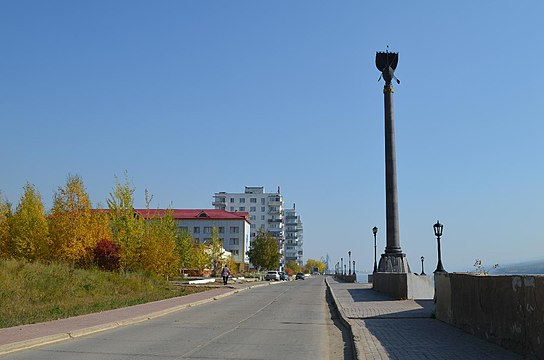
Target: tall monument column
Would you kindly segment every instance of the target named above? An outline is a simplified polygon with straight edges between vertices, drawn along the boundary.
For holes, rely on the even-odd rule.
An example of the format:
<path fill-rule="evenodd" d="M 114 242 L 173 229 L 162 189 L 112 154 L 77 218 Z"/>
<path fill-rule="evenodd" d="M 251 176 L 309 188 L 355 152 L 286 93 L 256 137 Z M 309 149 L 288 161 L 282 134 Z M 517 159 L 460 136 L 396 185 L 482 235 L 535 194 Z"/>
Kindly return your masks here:
<path fill-rule="evenodd" d="M 398 63 L 398 53 L 386 52 L 376 52 L 376 66 L 380 72 L 385 82 L 383 90 L 384 96 L 385 124 L 385 155 L 386 199 L 386 245 L 385 252 L 381 256 L 378 268 L 378 272 L 386 272 L 409 273 L 410 271 L 406 256 L 402 251 L 400 244 L 399 231 L 398 208 L 397 182 L 396 177 L 396 163 L 395 140 L 394 121 L 393 98 L 394 89 L 391 82 L 394 78 L 400 85 L 400 81 L 395 77 L 394 72 Z"/>

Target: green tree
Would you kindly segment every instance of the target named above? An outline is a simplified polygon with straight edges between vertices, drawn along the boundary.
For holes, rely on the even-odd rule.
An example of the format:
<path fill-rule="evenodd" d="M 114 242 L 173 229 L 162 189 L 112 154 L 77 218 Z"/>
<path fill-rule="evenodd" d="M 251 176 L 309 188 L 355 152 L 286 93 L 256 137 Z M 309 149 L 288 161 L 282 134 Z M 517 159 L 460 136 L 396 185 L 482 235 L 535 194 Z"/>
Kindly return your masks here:
<path fill-rule="evenodd" d="M 11 257 L 11 252 L 12 246 L 10 230 L 12 214 L 11 205 L 9 202 L 3 200 L 1 192 L 0 193 L 0 258 L 7 258 Z"/>
<path fill-rule="evenodd" d="M 88 265 L 92 263 L 94 255 L 94 249 L 99 239 L 93 236 L 92 225 L 93 225 L 91 204 L 82 179 L 76 175 L 69 175 L 65 187 L 59 189 L 54 195 L 54 200 L 53 205 L 49 219 L 49 231 L 52 244 L 52 251 L 55 257 L 73 264 L 84 265 Z"/>
<path fill-rule="evenodd" d="M 121 248 L 121 268 L 124 270 L 137 270 L 141 268 L 140 256 L 141 252 L 144 220 L 134 211 L 133 198 L 134 189 L 130 187 L 127 173 L 125 173 L 125 184 L 122 185 L 117 178 L 114 190 L 107 201 L 109 209 L 110 223 L 113 243 L 117 245 Z"/>
<path fill-rule="evenodd" d="M 252 244 L 250 249 L 247 253 L 249 260 L 258 270 L 265 269 L 275 269 L 278 267 L 281 256 L 279 249 L 278 242 L 271 233 L 265 231 L 260 229 Z"/>
<path fill-rule="evenodd" d="M 26 259 L 30 261 L 41 260 L 46 261 L 50 260 L 50 242 L 48 234 L 48 225 L 41 197 L 39 193 L 32 184 L 28 183 L 24 187 L 24 192 L 14 214 L 11 219 L 12 255 L 13 257 Z"/>

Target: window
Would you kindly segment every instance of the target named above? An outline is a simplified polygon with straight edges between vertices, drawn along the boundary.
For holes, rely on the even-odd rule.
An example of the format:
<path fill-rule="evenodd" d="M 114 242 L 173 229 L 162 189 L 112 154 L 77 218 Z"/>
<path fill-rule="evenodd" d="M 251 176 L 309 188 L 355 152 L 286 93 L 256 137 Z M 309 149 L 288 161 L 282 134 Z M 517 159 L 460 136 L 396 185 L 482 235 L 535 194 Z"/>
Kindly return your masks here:
<path fill-rule="evenodd" d="M 261 204 L 264 205 L 265 205 L 265 200 L 266 202 L 265 198 L 261 198 Z"/>
<path fill-rule="evenodd" d="M 218 230 L 219 234 L 223 234 L 225 229 L 223 228 L 225 227 L 218 227 Z"/>
<path fill-rule="evenodd" d="M 266 208 L 265 207 L 261 207 L 261 212 L 265 212 L 266 210 Z"/>
<path fill-rule="evenodd" d="M 203 231 L 205 235 L 206 234 L 211 234 L 211 232 L 212 228 L 210 227 L 204 227 Z"/>
<path fill-rule="evenodd" d="M 245 207 L 239 207 L 239 211 L 245 211 Z"/>
<path fill-rule="evenodd" d="M 261 220 L 265 220 L 265 215 L 261 215 Z"/>
<path fill-rule="evenodd" d="M 229 244 L 232 245 L 239 245 L 239 239 L 237 238 L 230 238 Z"/>
<path fill-rule="evenodd" d="M 254 215 L 250 215 L 250 221 L 252 221 L 256 220 L 256 216 Z"/>
<path fill-rule="evenodd" d="M 233 249 L 229 251 L 233 254 L 231 255 L 239 255 L 239 250 L 235 249 Z"/>
<path fill-rule="evenodd" d="M 180 229 L 181 232 L 187 232 L 189 231 L 187 226 L 181 226 Z"/>
<path fill-rule="evenodd" d="M 255 235 L 255 232 L 252 232 L 251 235 L 253 237 L 255 237 L 256 233 Z"/>
<path fill-rule="evenodd" d="M 239 203 L 245 203 L 245 198 L 240 198 L 239 201 Z"/>
<path fill-rule="evenodd" d="M 235 211 L 235 207 L 233 206 L 231 206 L 230 209 L 231 212 L 234 212 Z"/>
<path fill-rule="evenodd" d="M 265 224 L 261 224 L 260 228 L 263 229 L 265 229 Z"/>
<path fill-rule="evenodd" d="M 250 212 L 255 212 L 256 211 L 256 207 L 255 206 L 251 206 L 253 207 L 250 207 Z"/>
<path fill-rule="evenodd" d="M 230 198 L 230 203 L 234 203 L 235 198 L 234 200 L 234 198 Z"/>
<path fill-rule="evenodd" d="M 255 198 L 250 198 L 250 203 L 257 203 L 257 199 Z"/>
<path fill-rule="evenodd" d="M 252 229 L 253 227 L 253 230 L 256 226 L 256 224 L 251 224 L 252 225 L 250 225 Z"/>
<path fill-rule="evenodd" d="M 200 232 L 200 227 L 194 227 L 193 229 L 193 233 L 195 234 L 199 234 Z"/>
<path fill-rule="evenodd" d="M 231 226 L 230 229 L 230 233 L 239 233 L 239 227 L 237 226 Z"/>

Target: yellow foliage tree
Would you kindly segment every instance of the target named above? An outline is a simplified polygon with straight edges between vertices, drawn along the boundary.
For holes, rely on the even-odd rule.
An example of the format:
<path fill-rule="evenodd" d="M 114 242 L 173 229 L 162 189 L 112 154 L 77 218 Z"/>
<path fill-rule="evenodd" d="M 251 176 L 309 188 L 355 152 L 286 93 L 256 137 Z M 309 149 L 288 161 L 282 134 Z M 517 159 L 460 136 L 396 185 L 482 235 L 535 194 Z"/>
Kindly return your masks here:
<path fill-rule="evenodd" d="M 90 201 L 85 189 L 82 179 L 78 176 L 69 175 L 65 187 L 58 189 L 54 196 L 54 201 L 49 220 L 49 231 L 52 244 L 52 249 L 56 258 L 74 264 L 82 266 L 91 264 L 93 257 L 93 251 L 100 238 L 96 238 L 93 233 L 92 211 Z"/>
<path fill-rule="evenodd" d="M 9 202 L 3 200 L 0 192 L 0 258 L 9 258 L 11 254 L 11 247 L 10 224 L 12 216 L 11 205 Z"/>
<path fill-rule="evenodd" d="M 312 259 L 308 259 L 306 264 L 304 268 L 305 272 L 310 273 L 312 273 L 313 272 L 316 267 L 320 273 L 323 273 L 325 271 L 326 265 L 326 264 L 321 261 L 316 260 Z"/>
<path fill-rule="evenodd" d="M 141 261 L 143 269 L 157 274 L 167 279 L 178 272 L 179 260 L 179 254 L 176 248 L 176 225 L 174 220 L 172 211 L 167 211 L 166 215 L 150 219 L 150 216 L 145 216 L 148 220 L 144 223 L 141 250 Z M 148 214 L 152 214 L 147 206 Z"/>
<path fill-rule="evenodd" d="M 50 260 L 50 242 L 48 234 L 48 226 L 40 194 L 31 184 L 27 183 L 24 187 L 24 192 L 13 216 L 11 219 L 12 257 L 25 259 L 32 261 L 39 260 L 46 261 Z"/>
<path fill-rule="evenodd" d="M 134 189 L 130 187 L 127 173 L 125 173 L 125 183 L 123 186 L 117 178 L 114 190 L 107 201 L 109 209 L 110 222 L 112 234 L 112 241 L 121 248 L 121 268 L 124 270 L 137 270 L 141 269 L 141 249 L 144 226 L 144 220 L 134 212 L 133 197 Z"/>

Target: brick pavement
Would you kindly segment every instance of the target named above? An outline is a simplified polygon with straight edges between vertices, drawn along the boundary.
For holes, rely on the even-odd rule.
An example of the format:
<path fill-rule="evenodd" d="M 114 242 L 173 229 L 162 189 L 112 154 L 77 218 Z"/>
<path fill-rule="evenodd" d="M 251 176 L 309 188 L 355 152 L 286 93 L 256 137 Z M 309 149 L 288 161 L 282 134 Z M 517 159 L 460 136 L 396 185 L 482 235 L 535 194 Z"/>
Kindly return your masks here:
<path fill-rule="evenodd" d="M 346 283 L 339 283 L 331 277 L 327 277 L 327 282 L 340 313 L 352 331 L 357 359 L 479 359 L 522 359 L 518 355 L 466 333 L 431 317 L 434 306 L 432 300 L 394 300 L 372 290 L 370 284 Z"/>

